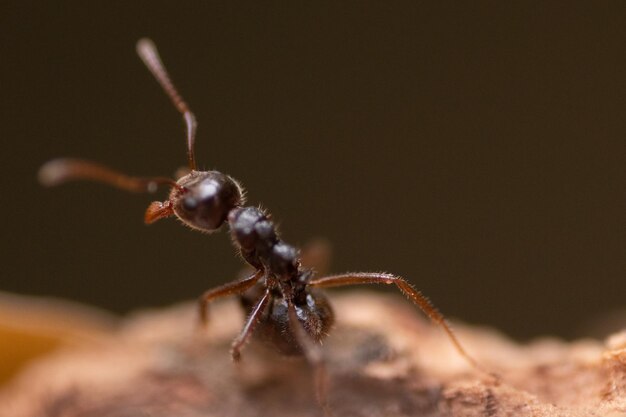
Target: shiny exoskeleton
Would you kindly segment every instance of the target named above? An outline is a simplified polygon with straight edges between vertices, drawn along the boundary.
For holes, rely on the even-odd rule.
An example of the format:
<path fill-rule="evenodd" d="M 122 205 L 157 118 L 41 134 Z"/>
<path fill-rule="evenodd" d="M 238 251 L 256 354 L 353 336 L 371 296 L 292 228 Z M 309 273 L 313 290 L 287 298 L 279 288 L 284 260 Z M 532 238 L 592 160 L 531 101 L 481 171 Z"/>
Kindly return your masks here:
<path fill-rule="evenodd" d="M 334 320 L 333 312 L 326 298 L 317 288 L 376 283 L 393 284 L 444 330 L 459 353 L 476 368 L 476 363 L 464 350 L 444 318 L 424 296 L 401 277 L 386 273 L 349 273 L 316 278 L 310 270 L 302 267 L 298 250 L 280 239 L 275 224 L 267 213 L 258 208 L 244 206 L 243 189 L 234 178 L 216 171 L 197 171 L 194 152 L 196 118 L 173 85 L 153 43 L 145 38 L 137 43 L 137 52 L 183 117 L 186 125 L 189 173 L 176 180 L 161 177 L 145 178 L 131 177 L 93 162 L 73 159 L 58 159 L 49 162 L 42 167 L 39 174 L 40 181 L 46 185 L 55 185 L 72 179 L 85 179 L 103 182 L 125 190 L 139 192 L 154 192 L 159 184 L 172 187 L 168 199 L 151 203 L 145 213 L 145 223 L 152 223 L 162 218 L 175 216 L 191 228 L 210 233 L 218 229 L 225 223 L 229 225 L 233 243 L 245 261 L 253 268 L 254 272 L 246 278 L 228 283 L 208 291 L 202 295 L 199 302 L 200 318 L 203 323 L 207 323 L 209 302 L 225 296 L 239 295 L 248 317 L 241 332 L 232 344 L 232 358 L 238 361 L 242 348 L 253 334 L 267 342 L 281 353 L 288 355 L 303 355 L 315 367 L 318 399 L 324 404 L 325 368 L 319 342 L 326 336 Z"/>
<path fill-rule="evenodd" d="M 288 355 L 304 354 L 302 346 L 289 324 L 289 308 L 295 309 L 295 315 L 309 338 L 315 342 L 321 341 L 334 322 L 332 310 L 323 293 L 309 289 L 313 271 L 301 268 L 298 250 L 280 239 L 275 226 L 267 214 L 257 207 L 244 207 L 243 191 L 238 182 L 229 176 L 216 171 L 193 171 L 176 181 L 167 201 L 152 203 L 145 219 L 150 223 L 160 218 L 173 214 L 190 227 L 206 232 L 212 232 L 221 227 L 224 222 L 229 223 L 233 242 L 246 262 L 257 271 L 250 278 L 207 291 L 200 299 L 200 316 L 203 323 L 207 322 L 209 302 L 215 298 L 234 293 L 242 294 L 242 302 L 250 317 L 249 322 L 240 336 L 233 344 L 232 353 L 234 359 L 240 359 L 240 350 L 255 329 L 260 339 L 270 343 L 282 353 Z"/>
<path fill-rule="evenodd" d="M 312 277 L 312 271 L 301 269 L 296 248 L 280 240 L 274 224 L 263 211 L 255 207 L 234 208 L 228 216 L 232 237 L 242 256 L 248 263 L 259 271 L 264 271 L 265 280 L 262 286 L 270 291 L 266 315 L 259 322 L 257 331 L 260 338 L 272 344 L 284 355 L 303 354 L 300 344 L 290 329 L 288 317 L 289 302 L 293 303 L 298 318 L 306 332 L 315 342 L 319 342 L 327 333 L 333 322 L 333 313 L 324 295 L 318 291 L 311 290 L 308 285 Z M 252 290 L 242 296 L 242 302 L 251 314 L 255 307 L 251 302 L 250 294 L 255 298 Z M 234 357 L 238 357 L 238 351 L 233 350 Z"/>

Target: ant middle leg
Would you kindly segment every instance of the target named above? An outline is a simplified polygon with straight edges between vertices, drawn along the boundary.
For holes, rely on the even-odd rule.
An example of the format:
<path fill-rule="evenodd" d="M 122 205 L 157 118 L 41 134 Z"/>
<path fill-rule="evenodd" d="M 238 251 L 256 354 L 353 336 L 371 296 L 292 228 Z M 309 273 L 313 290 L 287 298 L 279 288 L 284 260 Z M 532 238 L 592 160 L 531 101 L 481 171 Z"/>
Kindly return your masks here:
<path fill-rule="evenodd" d="M 199 314 L 201 325 L 206 328 L 208 321 L 208 304 L 215 299 L 236 294 L 241 294 L 256 284 L 259 279 L 263 276 L 264 272 L 263 270 L 258 270 L 253 274 L 242 280 L 228 283 L 213 289 L 206 291 L 199 299 Z"/>
<path fill-rule="evenodd" d="M 345 273 L 347 274 L 334 275 L 313 279 L 307 284 L 311 287 L 324 288 L 363 284 L 395 284 L 397 288 L 424 312 L 432 321 L 443 329 L 460 355 L 464 357 L 475 369 L 482 370 L 482 367 L 477 363 L 473 357 L 468 354 L 459 341 L 444 317 L 427 298 L 404 279 L 398 276 L 386 273 Z"/>

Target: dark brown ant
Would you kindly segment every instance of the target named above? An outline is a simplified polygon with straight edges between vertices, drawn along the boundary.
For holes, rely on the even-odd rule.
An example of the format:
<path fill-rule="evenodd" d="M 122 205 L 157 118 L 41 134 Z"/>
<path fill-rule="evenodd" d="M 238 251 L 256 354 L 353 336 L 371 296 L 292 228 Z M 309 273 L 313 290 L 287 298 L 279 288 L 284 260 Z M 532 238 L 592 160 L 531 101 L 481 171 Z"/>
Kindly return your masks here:
<path fill-rule="evenodd" d="M 479 367 L 461 345 L 444 318 L 422 294 L 401 277 L 386 273 L 350 273 L 314 278 L 312 270 L 302 267 L 298 250 L 280 239 L 275 224 L 267 213 L 259 208 L 244 205 L 244 191 L 240 184 L 232 177 L 216 171 L 197 171 L 195 162 L 194 145 L 197 124 L 195 117 L 172 83 L 152 41 L 142 38 L 137 44 L 137 52 L 183 117 L 187 135 L 187 155 L 190 172 L 176 181 L 168 178 L 143 178 L 131 177 L 92 162 L 70 159 L 59 159 L 48 162 L 40 169 L 39 178 L 44 185 L 57 185 L 68 180 L 83 179 L 99 181 L 125 190 L 137 192 L 154 192 L 159 184 L 171 186 L 169 198 L 163 202 L 151 202 L 145 213 L 145 222 L 149 224 L 167 217 L 175 216 L 191 228 L 210 233 L 229 223 L 233 243 L 243 259 L 256 271 L 246 278 L 219 286 L 204 293 L 199 299 L 199 311 L 201 322 L 206 324 L 208 319 L 208 303 L 224 296 L 240 295 L 248 314 L 244 327 L 232 344 L 232 359 L 238 362 L 243 347 L 253 334 L 260 336 L 283 354 L 304 356 L 316 371 L 316 390 L 319 402 L 324 403 L 325 368 L 320 343 L 327 335 L 334 321 L 334 314 L 325 296 L 317 289 L 360 284 L 393 284 L 422 310 L 430 319 L 444 330 L 458 352 L 474 367 Z"/>

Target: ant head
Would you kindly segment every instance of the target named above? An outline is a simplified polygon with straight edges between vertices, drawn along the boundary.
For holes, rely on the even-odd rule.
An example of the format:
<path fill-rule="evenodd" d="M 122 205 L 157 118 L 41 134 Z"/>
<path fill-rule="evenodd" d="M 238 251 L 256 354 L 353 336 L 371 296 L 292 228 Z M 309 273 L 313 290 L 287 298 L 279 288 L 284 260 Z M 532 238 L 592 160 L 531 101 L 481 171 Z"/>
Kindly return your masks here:
<path fill-rule="evenodd" d="M 89 161 L 70 159 L 59 159 L 48 162 L 40 169 L 39 176 L 40 182 L 45 185 L 57 185 L 69 180 L 84 179 L 102 182 L 128 191 L 139 192 L 154 192 L 158 185 L 167 185 L 172 187 L 168 200 L 164 202 L 153 202 L 148 208 L 145 214 L 145 223 L 152 223 L 165 217 L 176 216 L 184 223 L 195 229 L 207 232 L 214 231 L 222 225 L 232 209 L 243 203 L 243 191 L 237 182 L 227 175 L 214 171 L 197 171 L 193 149 L 197 125 L 195 117 L 172 83 L 153 43 L 148 39 L 141 39 L 137 44 L 137 52 L 182 116 L 186 126 L 187 154 L 190 172 L 177 181 L 162 177 L 147 178 L 131 177 L 109 168 Z"/>
<path fill-rule="evenodd" d="M 243 192 L 241 187 L 233 178 L 216 171 L 193 171 L 178 180 L 177 187 L 172 188 L 169 199 L 164 203 L 155 202 L 150 205 L 146 213 L 146 222 L 150 223 L 164 217 L 173 214 L 184 223 L 192 228 L 207 232 L 211 232 L 219 228 L 227 218 L 229 211 L 243 203 Z"/>
<path fill-rule="evenodd" d="M 176 108 L 182 114 L 187 130 L 187 153 L 190 172 L 177 181 L 170 194 L 169 200 L 163 203 L 154 201 L 148 208 L 145 215 L 145 223 L 151 223 L 162 218 L 174 215 L 187 225 L 195 229 L 207 232 L 214 231 L 223 224 L 231 210 L 242 203 L 242 190 L 238 183 L 230 177 L 216 171 L 197 171 L 194 153 L 195 136 L 197 125 L 195 117 L 172 83 L 153 43 L 148 39 L 141 39 L 137 44 L 137 53 L 157 80 Z"/>

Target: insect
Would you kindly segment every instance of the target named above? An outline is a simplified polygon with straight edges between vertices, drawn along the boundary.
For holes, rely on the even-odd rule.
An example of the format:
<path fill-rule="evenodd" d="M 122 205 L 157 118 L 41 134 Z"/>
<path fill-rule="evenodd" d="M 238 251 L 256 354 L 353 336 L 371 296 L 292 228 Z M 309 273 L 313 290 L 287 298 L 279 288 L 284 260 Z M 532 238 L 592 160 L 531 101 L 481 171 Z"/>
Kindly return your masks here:
<path fill-rule="evenodd" d="M 217 171 L 197 171 L 194 148 L 197 125 L 195 117 L 172 83 L 153 42 L 142 38 L 137 44 L 137 52 L 182 116 L 186 126 L 187 157 L 190 172 L 177 180 L 160 177 L 141 178 L 129 176 L 93 162 L 74 159 L 58 159 L 50 161 L 41 167 L 38 178 L 45 185 L 57 185 L 69 180 L 84 179 L 102 182 L 124 190 L 136 192 L 155 192 L 160 185 L 171 187 L 167 200 L 151 202 L 145 213 L 145 223 L 150 224 L 161 219 L 174 216 L 193 229 L 210 233 L 216 231 L 226 222 L 229 226 L 233 244 L 243 259 L 254 271 L 251 275 L 207 291 L 199 299 L 199 315 L 202 323 L 207 323 L 209 302 L 226 296 L 241 295 L 248 315 L 242 330 L 232 343 L 232 358 L 236 361 L 240 359 L 242 349 L 254 333 L 260 336 L 282 354 L 304 356 L 315 369 L 318 400 L 324 401 L 325 369 L 320 342 L 326 337 L 334 321 L 333 309 L 320 289 L 361 284 L 393 284 L 428 316 L 435 323 L 443 329 L 458 352 L 473 366 L 478 367 L 473 358 L 465 351 L 444 318 L 428 300 L 404 279 L 393 274 L 360 272 L 318 277 L 314 277 L 312 271 L 302 266 L 298 250 L 281 239 L 269 214 L 260 208 L 245 205 L 244 190 L 234 178 Z"/>

